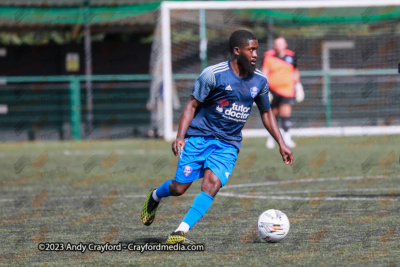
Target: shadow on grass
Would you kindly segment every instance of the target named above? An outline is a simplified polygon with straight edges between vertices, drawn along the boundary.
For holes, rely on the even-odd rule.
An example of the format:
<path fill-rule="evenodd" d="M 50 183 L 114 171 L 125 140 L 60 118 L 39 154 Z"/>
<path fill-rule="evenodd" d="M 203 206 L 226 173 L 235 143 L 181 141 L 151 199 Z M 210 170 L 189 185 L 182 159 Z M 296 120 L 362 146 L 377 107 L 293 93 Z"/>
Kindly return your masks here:
<path fill-rule="evenodd" d="M 123 244 L 135 243 L 135 244 L 152 243 L 156 244 L 161 243 L 165 243 L 166 239 L 164 238 L 136 238 L 138 239 L 126 240 L 121 240 L 119 241 Z"/>

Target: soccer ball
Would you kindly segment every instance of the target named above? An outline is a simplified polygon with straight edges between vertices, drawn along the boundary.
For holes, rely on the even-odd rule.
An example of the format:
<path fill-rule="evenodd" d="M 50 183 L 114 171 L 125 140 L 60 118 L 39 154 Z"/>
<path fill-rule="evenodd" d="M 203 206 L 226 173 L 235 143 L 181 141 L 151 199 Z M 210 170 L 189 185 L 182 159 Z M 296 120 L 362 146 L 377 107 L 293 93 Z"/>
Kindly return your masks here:
<path fill-rule="evenodd" d="M 289 231 L 290 227 L 290 223 L 288 217 L 284 213 L 279 210 L 271 209 L 264 212 L 259 216 L 258 221 L 258 233 L 261 239 L 268 242 L 278 242 L 285 238 Z"/>

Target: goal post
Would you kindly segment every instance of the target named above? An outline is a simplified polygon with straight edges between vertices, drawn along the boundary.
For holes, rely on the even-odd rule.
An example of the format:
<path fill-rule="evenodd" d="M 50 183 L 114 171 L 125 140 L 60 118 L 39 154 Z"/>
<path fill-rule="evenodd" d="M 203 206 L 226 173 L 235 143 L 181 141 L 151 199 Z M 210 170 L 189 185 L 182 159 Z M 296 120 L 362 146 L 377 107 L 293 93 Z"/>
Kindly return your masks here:
<path fill-rule="evenodd" d="M 176 137 L 177 123 L 192 89 L 195 80 L 201 72 L 200 44 L 204 46 L 200 39 L 200 10 L 205 10 L 207 33 L 213 39 L 208 48 L 209 65 L 214 65 L 213 58 L 226 60 L 228 57 L 219 56 L 218 51 L 226 52 L 229 31 L 245 28 L 253 31 L 262 43 L 259 48 L 266 49 L 269 34 L 262 33 L 260 39 L 257 32 L 261 28 L 268 29 L 267 25 L 272 19 L 274 26 L 274 36 L 282 35 L 290 40 L 288 48 L 304 55 L 298 60 L 301 77 L 305 84 L 306 97 L 304 102 L 296 104 L 293 108 L 295 124 L 291 131 L 293 136 L 330 135 L 334 136 L 351 135 L 400 134 L 399 118 L 395 106 L 400 104 L 399 78 L 397 72 L 397 62 L 400 51 L 400 45 L 396 38 L 400 36 L 400 25 L 398 21 L 400 10 L 395 0 L 369 1 L 326 1 L 184 1 L 162 2 L 157 23 L 157 27 L 159 34 L 155 34 L 152 53 L 158 53 L 158 57 L 152 57 L 151 65 L 158 66 L 152 68 L 153 80 L 151 91 L 154 117 L 153 121 L 159 135 L 166 140 L 172 140 Z M 243 137 L 260 137 L 268 134 L 255 117 L 251 115 L 243 131 Z M 259 51 L 258 68 L 264 51 Z M 258 108 L 254 107 L 252 113 L 256 113 Z M 362 32 L 364 28 L 368 28 L 363 36 Z M 162 78 L 155 82 L 155 76 Z M 378 110 L 377 115 L 370 112 Z M 219 36 L 222 31 L 225 35 Z"/>
<path fill-rule="evenodd" d="M 167 2 L 163 2 L 161 6 L 161 19 L 162 39 L 163 75 L 163 85 L 164 117 L 164 121 L 163 125 L 164 129 L 164 140 L 173 140 L 175 134 L 172 128 L 172 74 L 171 51 L 171 43 L 170 20 L 170 8 Z"/>

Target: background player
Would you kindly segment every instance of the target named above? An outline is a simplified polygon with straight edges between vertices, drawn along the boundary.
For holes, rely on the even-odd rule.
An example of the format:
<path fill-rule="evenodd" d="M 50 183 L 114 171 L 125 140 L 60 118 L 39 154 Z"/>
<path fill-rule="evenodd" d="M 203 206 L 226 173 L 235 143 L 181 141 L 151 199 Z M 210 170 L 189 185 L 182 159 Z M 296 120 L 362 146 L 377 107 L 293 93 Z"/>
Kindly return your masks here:
<path fill-rule="evenodd" d="M 271 108 L 278 120 L 278 114 L 281 119 L 281 125 L 284 131 L 283 138 L 286 144 L 290 147 L 294 147 L 297 145 L 292 141 L 290 133 L 292 105 L 294 104 L 294 99 L 296 92 L 295 88 L 296 84 L 300 84 L 300 77 L 297 65 L 295 54 L 293 51 L 287 49 L 287 43 L 284 37 L 279 37 L 274 40 L 274 49 L 264 53 L 264 61 L 262 67 L 262 71 L 268 78 L 270 92 L 272 96 Z M 271 135 L 269 135 L 266 145 L 271 149 L 275 147 L 275 142 Z"/>
<path fill-rule="evenodd" d="M 250 113 L 254 101 L 257 105 L 265 127 L 280 145 L 280 152 L 285 163 L 291 165 L 293 161 L 292 152 L 285 144 L 278 128 L 275 117 L 270 108 L 267 78 L 255 67 L 257 57 L 258 41 L 252 33 L 243 30 L 233 32 L 229 40 L 231 56 L 229 61 L 208 67 L 201 74 L 194 86 L 191 97 L 186 106 L 181 117 L 176 139 L 172 145 L 173 154 L 180 156 L 175 178 L 164 182 L 159 188 L 150 190 L 143 206 L 141 220 L 143 224 L 149 225 L 153 222 L 159 202 L 163 197 L 176 196 L 182 195 L 190 186 L 193 181 L 204 177 L 200 193 L 196 198 L 180 225 L 167 239 L 167 244 L 192 244 L 193 242 L 186 238 L 185 234 L 204 216 L 220 188 L 226 184 L 233 170 L 242 139 L 241 131 Z"/>

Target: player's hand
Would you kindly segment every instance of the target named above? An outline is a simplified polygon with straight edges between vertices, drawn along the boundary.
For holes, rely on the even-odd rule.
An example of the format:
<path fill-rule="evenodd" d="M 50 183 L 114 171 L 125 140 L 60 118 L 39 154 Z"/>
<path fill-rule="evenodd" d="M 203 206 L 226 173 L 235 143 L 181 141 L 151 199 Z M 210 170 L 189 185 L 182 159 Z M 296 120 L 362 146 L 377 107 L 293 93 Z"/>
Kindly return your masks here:
<path fill-rule="evenodd" d="M 185 145 L 185 140 L 182 138 L 175 138 L 177 139 L 173 142 L 172 146 L 172 150 L 175 156 L 179 155 L 180 151 L 184 149 Z"/>
<path fill-rule="evenodd" d="M 304 101 L 305 95 L 304 90 L 302 85 L 299 81 L 297 84 L 296 82 L 295 89 L 295 96 L 296 102 L 300 103 Z"/>
<path fill-rule="evenodd" d="M 286 145 L 284 143 L 280 145 L 280 153 L 284 162 L 286 165 L 288 164 L 292 165 L 293 161 L 293 157 L 292 152 Z"/>

